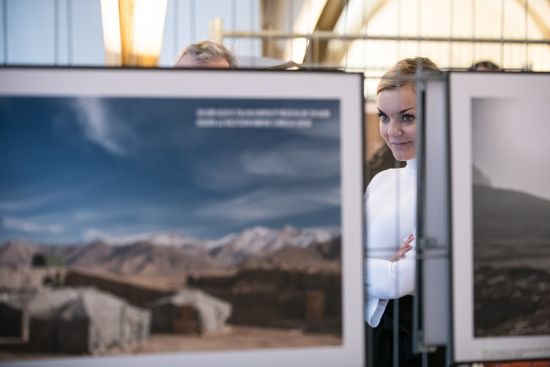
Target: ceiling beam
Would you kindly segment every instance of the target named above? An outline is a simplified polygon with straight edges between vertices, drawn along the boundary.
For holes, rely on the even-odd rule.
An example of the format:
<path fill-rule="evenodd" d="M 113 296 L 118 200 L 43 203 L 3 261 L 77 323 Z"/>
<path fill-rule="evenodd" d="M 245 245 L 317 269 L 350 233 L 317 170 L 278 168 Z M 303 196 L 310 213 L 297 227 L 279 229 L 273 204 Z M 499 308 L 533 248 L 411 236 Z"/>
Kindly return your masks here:
<path fill-rule="evenodd" d="M 314 31 L 332 31 L 336 25 L 338 20 L 341 16 L 342 12 L 345 8 L 349 0 L 328 0 L 326 3 L 314 29 Z M 304 58 L 310 63 L 320 63 L 327 58 L 328 40 L 311 40 L 307 47 Z"/>

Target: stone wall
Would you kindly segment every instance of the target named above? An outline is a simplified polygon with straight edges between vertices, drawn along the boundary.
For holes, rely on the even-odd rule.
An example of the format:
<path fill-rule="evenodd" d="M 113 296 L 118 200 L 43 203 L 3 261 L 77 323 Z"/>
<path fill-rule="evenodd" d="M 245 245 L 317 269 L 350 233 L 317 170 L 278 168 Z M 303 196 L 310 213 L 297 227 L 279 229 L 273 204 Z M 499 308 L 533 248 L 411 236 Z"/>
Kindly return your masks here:
<path fill-rule="evenodd" d="M 313 332 L 325 332 L 340 333 L 342 324 L 341 309 L 341 272 L 311 273 L 298 271 L 275 269 L 247 269 L 240 271 L 234 275 L 225 277 L 191 277 L 187 280 L 189 285 L 203 290 L 232 304 L 233 310 L 229 323 L 243 325 L 286 328 L 299 328 Z"/>
<path fill-rule="evenodd" d="M 124 299 L 135 306 L 143 307 L 147 307 L 156 300 L 174 293 L 173 291 L 162 290 L 130 283 L 110 276 L 97 274 L 80 270 L 75 270 L 71 269 L 67 271 L 65 279 L 65 285 L 74 287 L 83 286 L 92 286 L 101 290 L 115 295 Z"/>

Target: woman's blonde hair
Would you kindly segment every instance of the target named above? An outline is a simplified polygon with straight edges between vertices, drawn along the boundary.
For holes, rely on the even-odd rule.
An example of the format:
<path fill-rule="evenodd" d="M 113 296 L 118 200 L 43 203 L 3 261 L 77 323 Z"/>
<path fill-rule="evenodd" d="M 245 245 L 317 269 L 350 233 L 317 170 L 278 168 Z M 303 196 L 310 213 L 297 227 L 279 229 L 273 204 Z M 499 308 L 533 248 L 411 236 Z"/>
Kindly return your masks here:
<path fill-rule="evenodd" d="M 382 76 L 377 88 L 377 94 L 379 94 L 385 90 L 398 88 L 409 84 L 414 90 L 416 82 L 415 80 L 417 71 L 421 70 L 424 72 L 438 72 L 440 71 L 436 64 L 428 58 L 422 57 L 418 57 L 414 58 L 406 58 L 399 61 Z"/>

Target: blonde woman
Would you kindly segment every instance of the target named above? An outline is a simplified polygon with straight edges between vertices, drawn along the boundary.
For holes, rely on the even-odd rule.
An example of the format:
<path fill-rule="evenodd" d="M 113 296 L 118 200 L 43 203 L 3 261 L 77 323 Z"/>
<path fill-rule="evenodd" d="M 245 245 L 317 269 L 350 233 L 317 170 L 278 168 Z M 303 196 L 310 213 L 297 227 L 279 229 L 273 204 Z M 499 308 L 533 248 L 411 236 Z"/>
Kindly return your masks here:
<path fill-rule="evenodd" d="M 416 125 L 416 79 L 419 73 L 439 71 L 438 67 L 428 58 L 410 58 L 401 60 L 383 75 L 377 89 L 377 103 L 380 133 L 397 161 L 406 161 L 406 167 L 389 169 L 379 173 L 370 181 L 365 194 L 365 203 L 367 222 L 367 257 L 365 266 L 366 296 L 365 320 L 374 329 L 374 348 L 375 366 L 392 366 L 394 324 L 391 307 L 387 309 L 391 300 L 414 294 L 415 282 L 415 252 L 417 176 L 416 171 L 417 142 Z M 399 349 L 399 366 L 416 366 L 419 360 L 412 352 L 410 334 L 412 323 L 411 312 L 400 312 Z M 412 305 L 409 298 L 403 300 L 406 308 Z"/>

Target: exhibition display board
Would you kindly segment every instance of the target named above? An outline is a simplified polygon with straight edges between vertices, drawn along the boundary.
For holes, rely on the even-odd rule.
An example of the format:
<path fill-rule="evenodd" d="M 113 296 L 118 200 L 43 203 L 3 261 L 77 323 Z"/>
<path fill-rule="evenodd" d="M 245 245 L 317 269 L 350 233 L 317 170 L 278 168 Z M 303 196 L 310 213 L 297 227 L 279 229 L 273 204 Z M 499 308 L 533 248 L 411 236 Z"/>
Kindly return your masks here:
<path fill-rule="evenodd" d="M 307 366 L 363 366 L 364 358 L 362 253 L 363 237 L 363 74 L 339 72 L 9 67 L 0 69 L 0 239 L 2 283 L 0 298 L 0 324 L 5 325 L 0 336 L 1 365 L 20 366 L 215 366 Z"/>
<path fill-rule="evenodd" d="M 512 360 L 550 358 L 550 231 L 550 172 L 548 168 L 550 125 L 548 118 L 550 111 L 550 75 L 539 73 L 503 73 L 450 73 L 448 87 L 450 110 L 449 133 L 450 155 L 452 274 L 452 338 L 453 358 L 455 362 Z"/>

